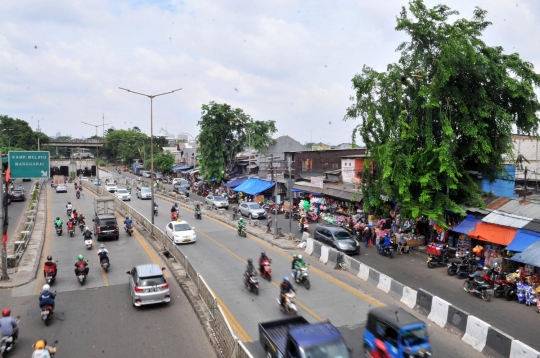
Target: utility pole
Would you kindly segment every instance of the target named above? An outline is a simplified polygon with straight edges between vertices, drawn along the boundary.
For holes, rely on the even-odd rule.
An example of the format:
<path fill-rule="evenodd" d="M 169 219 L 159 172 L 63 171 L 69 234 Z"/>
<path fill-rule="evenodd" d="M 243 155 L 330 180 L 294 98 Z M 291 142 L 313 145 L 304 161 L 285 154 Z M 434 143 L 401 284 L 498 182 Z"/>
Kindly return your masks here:
<path fill-rule="evenodd" d="M 40 131 L 39 122 L 40 122 L 38 119 L 38 126 L 37 130 L 38 134 L 38 151 L 40 151 Z"/>
<path fill-rule="evenodd" d="M 528 167 L 526 167 L 524 173 L 524 197 L 523 201 L 526 201 L 527 193 L 527 177 Z"/>
<path fill-rule="evenodd" d="M 290 158 L 288 162 L 289 182 L 288 188 L 289 190 L 289 204 L 290 208 L 289 209 L 290 213 L 289 218 L 289 232 L 292 233 L 292 218 L 293 210 L 292 191 L 291 164 L 292 164 Z"/>
<path fill-rule="evenodd" d="M 2 174 L 2 170 L 0 170 L 0 197 L 2 201 L 1 205 L 0 214 L 0 223 L 3 229 L 2 232 L 2 250 L 1 254 L 2 264 L 2 280 L 9 280 L 7 269 L 7 225 L 5 213 L 5 210 L 7 210 L 7 202 L 4 197 L 4 183 Z M 1 150 L 0 152 L 0 159 L 1 157 Z"/>
<path fill-rule="evenodd" d="M 275 218 L 274 222 L 275 232 L 275 236 L 276 238 L 279 237 L 277 227 L 277 196 L 278 192 L 277 190 L 278 186 L 277 179 L 277 174 L 275 177 L 275 182 L 274 197 L 276 205 Z M 274 156 L 272 155 L 272 178 L 274 178 L 273 172 L 274 174 L 274 168 L 273 164 Z"/>

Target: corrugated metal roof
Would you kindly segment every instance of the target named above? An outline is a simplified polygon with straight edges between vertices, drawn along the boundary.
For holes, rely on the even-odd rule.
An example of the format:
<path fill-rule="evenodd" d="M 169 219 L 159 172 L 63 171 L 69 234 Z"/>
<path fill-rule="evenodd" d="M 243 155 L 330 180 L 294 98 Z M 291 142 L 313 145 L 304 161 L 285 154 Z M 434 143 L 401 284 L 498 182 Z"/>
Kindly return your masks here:
<path fill-rule="evenodd" d="M 494 211 L 482 219 L 483 222 L 504 226 L 516 228 L 521 228 L 523 227 L 532 221 L 532 218 L 529 218 L 511 214 L 506 213 L 499 211 Z"/>
<path fill-rule="evenodd" d="M 540 232 L 540 221 L 536 220 L 534 220 L 532 221 L 523 227 L 523 229 L 532 230 L 530 231 Z"/>
<path fill-rule="evenodd" d="M 499 197 L 487 205 L 486 204 L 486 208 L 496 210 L 507 203 L 512 200 L 512 199 L 505 197 Z"/>
<path fill-rule="evenodd" d="M 524 203 L 519 200 L 510 200 L 508 203 L 500 207 L 499 211 L 512 214 L 536 219 L 540 219 L 540 205 L 533 203 Z"/>

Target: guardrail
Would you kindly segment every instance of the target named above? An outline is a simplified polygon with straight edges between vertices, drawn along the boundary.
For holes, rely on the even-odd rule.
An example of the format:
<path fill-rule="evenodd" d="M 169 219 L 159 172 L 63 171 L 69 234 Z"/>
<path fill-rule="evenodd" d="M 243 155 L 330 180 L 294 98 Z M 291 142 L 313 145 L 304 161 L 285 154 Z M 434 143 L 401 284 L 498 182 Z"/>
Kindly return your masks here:
<path fill-rule="evenodd" d="M 14 252 L 15 260 L 14 265 L 18 266 L 22 258 L 23 254 L 27 247 L 33 231 L 35 225 L 35 221 L 37 217 L 37 208 L 39 201 L 42 189 L 44 186 L 43 182 L 35 181 L 32 189 L 29 202 L 30 202 L 29 207 L 34 206 L 29 212 L 27 216 L 27 219 L 24 223 L 24 230 L 20 234 L 19 239 L 15 243 L 15 248 Z M 36 183 L 38 183 L 38 189 L 37 194 L 35 200 L 33 198 L 33 194 Z"/>
<path fill-rule="evenodd" d="M 185 254 L 166 236 L 164 232 L 150 222 L 147 218 L 124 202 L 113 196 L 116 208 L 128 215 L 148 232 L 153 234 L 153 238 L 160 243 L 170 256 L 183 266 L 186 271 L 186 275 L 195 285 L 197 289 L 197 294 L 201 299 L 209 310 L 211 317 L 211 326 L 220 349 L 223 356 L 229 358 L 254 358 L 233 331 L 228 321 L 213 292 L 201 275 L 197 273 Z M 112 195 L 104 189 L 89 182 L 82 182 L 83 186 L 91 189 L 101 195 Z"/>

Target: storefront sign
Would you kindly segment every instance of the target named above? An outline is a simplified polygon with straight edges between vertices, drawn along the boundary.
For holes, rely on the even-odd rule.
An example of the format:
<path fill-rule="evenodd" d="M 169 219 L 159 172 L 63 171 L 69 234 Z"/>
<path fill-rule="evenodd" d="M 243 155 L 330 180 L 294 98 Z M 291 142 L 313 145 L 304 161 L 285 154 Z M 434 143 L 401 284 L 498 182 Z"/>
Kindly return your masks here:
<path fill-rule="evenodd" d="M 324 182 L 323 178 L 317 177 L 311 177 L 311 182 L 312 186 L 319 188 L 323 188 L 323 182 Z"/>

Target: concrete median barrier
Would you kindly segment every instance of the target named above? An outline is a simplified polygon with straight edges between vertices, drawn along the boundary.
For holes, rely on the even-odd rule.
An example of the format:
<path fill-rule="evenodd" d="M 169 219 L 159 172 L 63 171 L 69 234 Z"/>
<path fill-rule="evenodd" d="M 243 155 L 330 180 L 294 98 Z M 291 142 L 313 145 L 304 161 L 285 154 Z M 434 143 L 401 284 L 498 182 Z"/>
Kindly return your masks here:
<path fill-rule="evenodd" d="M 511 347 L 513 338 L 493 327 L 489 327 L 486 341 L 486 345 L 482 353 L 490 357 L 497 358 L 505 358 L 510 356 Z"/>
<path fill-rule="evenodd" d="M 413 310 L 416 305 L 417 299 L 417 291 L 407 286 L 403 286 L 403 294 L 400 300 L 403 303 Z"/>
<path fill-rule="evenodd" d="M 404 285 L 397 281 L 392 279 L 391 281 L 389 294 L 393 296 L 393 297 L 397 299 L 401 299 L 403 295 L 403 293 Z"/>
<path fill-rule="evenodd" d="M 443 328 L 445 327 L 448 319 L 449 303 L 436 296 L 435 295 L 432 299 L 431 311 L 428 315 L 428 318 L 440 327 Z"/>
<path fill-rule="evenodd" d="M 320 261 L 326 264 L 328 261 L 329 256 L 329 252 L 330 248 L 327 246 L 322 244 L 321 253 L 319 260 Z"/>
<path fill-rule="evenodd" d="M 414 309 L 420 313 L 425 316 L 428 316 L 431 311 L 433 296 L 432 294 L 422 289 L 418 289 L 417 292 L 417 297 L 416 304 L 414 308 Z"/>
<path fill-rule="evenodd" d="M 369 273 L 367 281 L 368 282 L 376 287 L 378 286 L 380 277 L 380 272 L 370 267 L 369 269 Z"/>
<path fill-rule="evenodd" d="M 515 339 L 512 343 L 511 349 L 510 353 L 509 358 L 536 358 L 540 357 L 540 352 L 537 351 L 526 345 L 522 342 Z"/>
<path fill-rule="evenodd" d="M 311 256 L 318 260 L 320 258 L 321 254 L 321 250 L 323 245 L 319 242 L 318 241 L 314 241 L 313 246 L 313 252 Z"/>
<path fill-rule="evenodd" d="M 468 318 L 466 330 L 462 340 L 481 353 L 483 351 L 486 345 L 487 337 L 490 325 L 485 322 L 474 316 L 469 316 Z"/>
<path fill-rule="evenodd" d="M 359 272 L 357 276 L 363 280 L 366 281 L 368 280 L 369 276 L 370 267 L 362 263 L 360 263 L 360 268 Z"/>
<path fill-rule="evenodd" d="M 379 284 L 378 282 L 377 288 L 381 290 L 386 293 L 389 293 L 391 285 L 392 279 L 388 276 L 384 274 L 381 273 L 379 276 Z"/>
<path fill-rule="evenodd" d="M 356 276 L 358 276 L 358 275 L 360 271 L 360 262 L 354 259 L 350 259 L 350 261 L 349 272 Z"/>
<path fill-rule="evenodd" d="M 331 248 L 329 251 L 327 265 L 334 268 L 334 269 L 338 267 L 339 262 L 340 262 L 343 255 L 343 253 L 341 253 L 336 250 Z"/>
<path fill-rule="evenodd" d="M 450 305 L 448 309 L 448 317 L 445 329 L 461 337 L 465 334 L 468 319 L 469 315 L 468 313 L 452 305 Z"/>
<path fill-rule="evenodd" d="M 305 250 L 306 254 L 311 255 L 312 255 L 314 248 L 314 239 L 310 238 L 307 238 L 306 248 Z"/>

